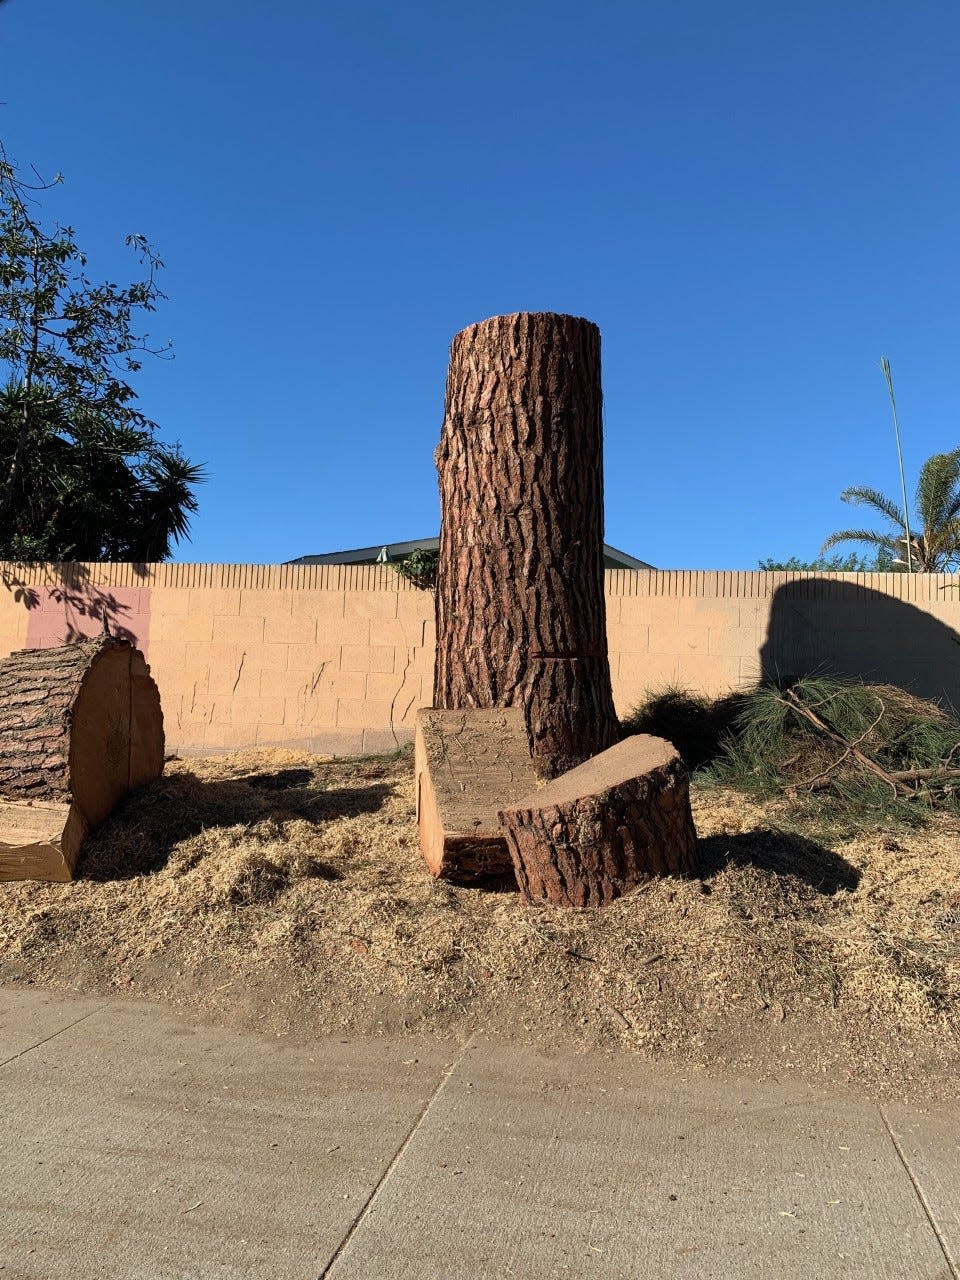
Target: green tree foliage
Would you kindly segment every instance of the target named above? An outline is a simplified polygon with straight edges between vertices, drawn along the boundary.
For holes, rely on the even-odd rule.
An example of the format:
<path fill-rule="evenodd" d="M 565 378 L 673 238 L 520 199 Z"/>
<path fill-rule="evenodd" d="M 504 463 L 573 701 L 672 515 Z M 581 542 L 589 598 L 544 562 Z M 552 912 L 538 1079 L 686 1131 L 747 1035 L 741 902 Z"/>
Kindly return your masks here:
<path fill-rule="evenodd" d="M 424 590 L 434 590 L 436 586 L 439 557 L 438 550 L 417 549 L 395 562 L 394 566 L 398 574 L 410 581 L 418 588 Z"/>
<path fill-rule="evenodd" d="M 840 495 L 844 501 L 868 507 L 887 522 L 887 530 L 853 529 L 841 530 L 829 536 L 823 544 L 822 553 L 842 542 L 854 541 L 864 543 L 891 557 L 899 569 L 909 566 L 916 572 L 939 572 L 954 571 L 960 563 L 960 448 L 951 452 L 932 455 L 921 467 L 915 496 L 914 521 L 919 520 L 920 529 L 909 528 L 902 505 L 877 490 L 865 487 L 850 487 Z"/>
<path fill-rule="evenodd" d="M 139 324 L 163 296 L 155 281 L 162 264 L 142 236 L 127 237 L 143 270 L 143 278 L 125 286 L 88 279 L 85 258 L 67 225 L 44 230 L 33 212 L 35 192 L 55 184 L 32 187 L 23 180 L 0 143 L 0 377 L 6 384 L 0 395 L 0 558 L 20 560 L 162 560 L 185 535 L 197 506 L 194 490 L 204 471 L 183 456 L 178 445 L 164 445 L 156 437 L 156 425 L 136 405 L 136 394 L 127 379 L 139 370 L 143 353 L 162 354 L 169 348 L 153 348 Z"/>
<path fill-rule="evenodd" d="M 766 559 L 759 561 L 759 569 L 767 571 L 849 572 L 861 572 L 889 571 L 894 567 L 889 553 L 882 551 L 873 557 L 862 556 L 855 553 L 844 555 L 821 556 L 812 560 L 802 560 L 795 556 L 785 560 Z"/>

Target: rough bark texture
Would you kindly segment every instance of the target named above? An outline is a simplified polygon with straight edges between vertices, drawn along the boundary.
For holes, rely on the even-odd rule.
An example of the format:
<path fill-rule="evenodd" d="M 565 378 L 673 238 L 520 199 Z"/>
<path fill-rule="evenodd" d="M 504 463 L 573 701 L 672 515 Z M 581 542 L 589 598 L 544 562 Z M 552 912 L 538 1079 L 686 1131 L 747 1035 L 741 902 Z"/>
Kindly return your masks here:
<path fill-rule="evenodd" d="M 688 774 L 672 743 L 645 735 L 635 735 L 499 813 L 521 893 L 529 900 L 576 908 L 605 905 L 651 876 L 696 874 L 697 840 L 690 807 Z"/>
<path fill-rule="evenodd" d="M 415 746 L 417 813 L 421 850 L 432 875 L 465 883 L 513 877 L 513 866 L 498 819 L 498 810 L 537 786 L 529 751 L 521 708 L 465 711 L 422 710 L 418 713 Z"/>
<path fill-rule="evenodd" d="M 125 642 L 105 635 L 79 644 L 18 652 L 0 662 L 0 878 L 70 879 L 79 847 L 88 828 L 103 820 L 127 793 L 162 773 L 164 758 L 163 722 L 158 691 L 141 653 Z"/>
<path fill-rule="evenodd" d="M 69 742 L 71 713 L 84 677 L 102 642 L 95 641 L 58 648 L 26 650 L 12 654 L 0 663 L 0 796 L 10 799 L 66 800 L 70 798 L 69 764 Z"/>
<path fill-rule="evenodd" d="M 551 778 L 616 742 L 620 732 L 613 704 L 607 650 L 603 585 L 603 525 L 600 336 L 592 322 L 564 315 L 523 313 L 487 320 L 456 335 L 451 348 L 444 422 L 437 454 L 442 516 L 437 588 L 437 649 L 433 704 L 444 709 L 522 706 L 537 773 Z"/>

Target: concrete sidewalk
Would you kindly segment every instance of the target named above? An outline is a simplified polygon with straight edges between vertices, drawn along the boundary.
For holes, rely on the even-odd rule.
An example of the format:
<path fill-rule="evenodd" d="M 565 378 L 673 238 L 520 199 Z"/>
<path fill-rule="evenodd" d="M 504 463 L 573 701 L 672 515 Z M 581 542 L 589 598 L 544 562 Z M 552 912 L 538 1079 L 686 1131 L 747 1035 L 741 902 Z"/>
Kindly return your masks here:
<path fill-rule="evenodd" d="M 152 1005 L 0 988 L 0 1280 L 229 1280 L 475 1280 L 498 1277 L 614 1280 L 759 1277 L 960 1280 L 960 1105 L 880 1106 L 798 1086 L 667 1078 L 627 1058 L 551 1057 L 477 1038 L 465 1048 L 422 1042 L 331 1040 L 304 1049 L 252 1035 L 199 1026 Z"/>

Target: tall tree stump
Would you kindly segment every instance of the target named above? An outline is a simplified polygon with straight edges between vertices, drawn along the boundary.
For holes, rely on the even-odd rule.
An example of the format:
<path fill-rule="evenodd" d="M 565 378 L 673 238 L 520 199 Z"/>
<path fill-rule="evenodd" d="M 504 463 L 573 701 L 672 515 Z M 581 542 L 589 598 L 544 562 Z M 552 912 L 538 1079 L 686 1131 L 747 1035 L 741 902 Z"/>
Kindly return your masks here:
<path fill-rule="evenodd" d="M 106 635 L 76 645 L 20 651 L 0 662 L 0 879 L 72 880 L 81 843 L 89 829 L 106 818 L 125 795 L 163 773 L 164 737 L 159 693 L 141 653 L 125 642 Z"/>
<path fill-rule="evenodd" d="M 436 596 L 437 640 L 433 706 L 448 709 L 522 706 L 534 763 L 539 776 L 552 777 L 612 745 L 619 736 L 608 663 L 603 582 L 603 516 L 600 351 L 600 330 L 585 319 L 549 313 L 523 313 L 489 319 L 459 332 L 451 346 L 444 421 L 437 453 L 442 518 Z"/>
<path fill-rule="evenodd" d="M 529 900 L 576 908 L 605 905 L 652 876 L 696 874 L 697 840 L 690 807 L 688 774 L 679 755 L 670 742 L 648 735 L 634 735 L 501 811 L 499 816 L 522 894 Z"/>

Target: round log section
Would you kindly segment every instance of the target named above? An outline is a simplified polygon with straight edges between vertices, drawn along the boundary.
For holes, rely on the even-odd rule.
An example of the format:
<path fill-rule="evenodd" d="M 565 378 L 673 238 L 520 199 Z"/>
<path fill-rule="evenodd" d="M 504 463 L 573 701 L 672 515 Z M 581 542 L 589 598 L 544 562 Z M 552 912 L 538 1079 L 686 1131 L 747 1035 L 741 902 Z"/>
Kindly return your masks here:
<path fill-rule="evenodd" d="M 71 880 L 82 840 L 90 828 L 105 819 L 125 795 L 163 773 L 164 737 L 159 693 L 142 654 L 128 643 L 106 636 L 63 647 L 20 651 L 0 662 L 0 879 Z"/>
<path fill-rule="evenodd" d="M 540 777 L 553 777 L 612 745 L 619 737 L 607 653 L 603 572 L 602 442 L 599 329 L 587 320 L 551 313 L 522 313 L 488 319 L 457 334 L 451 347 L 443 428 L 436 455 L 441 503 L 441 529 L 436 596 L 437 640 L 433 706 L 446 710 L 522 706 L 535 768 Z"/>
<path fill-rule="evenodd" d="M 610 903 L 652 876 L 689 876 L 697 873 L 697 839 L 690 806 L 688 773 L 676 749 L 668 741 L 647 735 L 634 735 L 500 812 L 499 817 L 522 895 L 528 900 L 581 909 Z"/>

